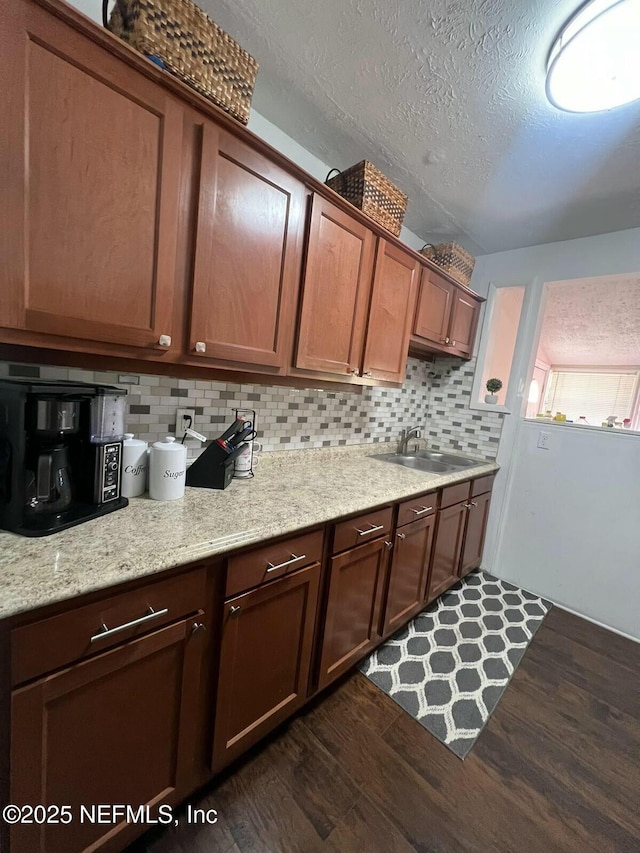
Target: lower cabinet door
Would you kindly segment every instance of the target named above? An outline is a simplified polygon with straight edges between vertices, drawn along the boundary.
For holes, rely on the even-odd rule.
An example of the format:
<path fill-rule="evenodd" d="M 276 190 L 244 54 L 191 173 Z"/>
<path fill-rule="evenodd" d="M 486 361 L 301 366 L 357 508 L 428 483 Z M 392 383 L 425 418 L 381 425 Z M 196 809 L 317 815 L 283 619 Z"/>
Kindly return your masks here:
<path fill-rule="evenodd" d="M 295 711 L 306 700 L 317 606 L 320 574 L 320 563 L 308 567 L 225 602 L 212 765 L 216 772 L 237 757 Z"/>
<path fill-rule="evenodd" d="M 385 637 L 402 627 L 409 619 L 424 607 L 426 598 L 428 574 L 436 517 L 432 515 L 403 526 L 396 532 L 389 581 L 385 612 L 383 633 Z"/>
<path fill-rule="evenodd" d="M 459 576 L 459 568 L 463 545 L 465 528 L 468 510 L 465 501 L 438 511 L 438 516 L 427 600 L 432 601 L 456 582 Z"/>
<path fill-rule="evenodd" d="M 491 493 L 486 493 L 473 497 L 469 502 L 468 519 L 467 523 L 462 557 L 460 565 L 460 576 L 462 577 L 472 570 L 479 567 L 481 563 L 489 512 L 491 497 Z"/>
<path fill-rule="evenodd" d="M 11 828 L 11 853 L 41 853 L 120 850 L 149 826 L 141 813 L 137 824 L 127 825 L 126 814 L 109 812 L 111 805 L 132 806 L 134 813 L 149 807 L 150 819 L 157 818 L 157 808 L 183 798 L 193 786 L 201 668 L 206 642 L 197 627 L 200 615 L 171 625 L 13 691 L 11 702 L 11 802 L 19 804 L 71 807 L 58 813 L 53 810 L 46 817 L 60 822 L 17 824 Z M 99 805 L 107 810 L 100 816 L 96 810 Z"/>
<path fill-rule="evenodd" d="M 346 671 L 380 641 L 380 616 L 388 563 L 388 551 L 384 539 L 378 539 L 332 558 L 331 564 L 325 626 L 320 663 L 318 687 L 322 688 Z"/>

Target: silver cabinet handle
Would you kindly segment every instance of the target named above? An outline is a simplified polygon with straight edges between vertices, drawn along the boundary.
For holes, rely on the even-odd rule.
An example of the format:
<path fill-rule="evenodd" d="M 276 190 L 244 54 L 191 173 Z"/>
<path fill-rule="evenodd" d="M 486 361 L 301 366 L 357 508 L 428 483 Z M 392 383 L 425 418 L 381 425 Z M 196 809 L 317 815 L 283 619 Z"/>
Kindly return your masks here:
<path fill-rule="evenodd" d="M 195 622 L 192 625 L 192 633 L 193 635 L 206 631 L 206 627 L 203 623 L 199 623 Z"/>
<path fill-rule="evenodd" d="M 479 503 L 472 501 L 470 502 L 472 507 L 477 507 Z"/>
<path fill-rule="evenodd" d="M 397 533 L 397 537 L 401 540 L 403 540 L 406 538 L 406 534 L 404 533 Z"/>
<path fill-rule="evenodd" d="M 450 342 L 450 345 L 453 347 L 457 346 L 456 345 L 456 341 L 454 340 Z"/>
<path fill-rule="evenodd" d="M 230 617 L 234 617 L 238 615 L 241 609 L 241 607 L 236 605 L 231 605 L 229 611 L 229 615 Z"/>
<path fill-rule="evenodd" d="M 384 525 L 373 525 L 368 529 L 364 530 L 358 529 L 360 528 L 355 528 L 359 536 L 367 535 L 368 534 L 379 531 L 384 529 Z"/>
<path fill-rule="evenodd" d="M 423 514 L 426 512 L 433 510 L 433 506 L 424 507 L 426 506 L 422 506 L 418 509 L 415 509 L 411 508 L 411 510 L 414 514 L 419 515 Z"/>
<path fill-rule="evenodd" d="M 147 614 L 139 618 L 110 629 L 103 622 L 102 629 L 98 634 L 94 635 L 90 638 L 90 643 L 102 640 L 113 635 L 141 625 L 165 615 L 169 612 L 168 608 L 164 608 L 156 611 L 150 606 Z"/>
<path fill-rule="evenodd" d="M 365 371 L 364 370 L 362 376 L 369 376 L 371 375 L 371 371 L 369 370 Z"/>
<path fill-rule="evenodd" d="M 351 368 L 349 372 L 354 375 L 357 376 L 359 376 L 359 369 L 357 368 Z"/>
<path fill-rule="evenodd" d="M 206 351 L 206 343 L 202 341 L 197 341 L 194 348 L 197 353 L 205 353 Z"/>
<path fill-rule="evenodd" d="M 159 338 L 158 342 L 160 346 L 167 348 L 171 346 L 172 340 L 170 335 L 161 334 Z"/>
<path fill-rule="evenodd" d="M 299 561 L 306 559 L 306 555 L 305 554 L 298 556 L 292 554 L 289 560 L 279 564 L 275 565 L 270 562 L 268 564 L 267 573 L 273 572 L 273 571 L 284 568 L 293 564 Z"/>
<path fill-rule="evenodd" d="M 470 503 L 467 503 L 463 504 L 463 507 L 467 509 L 471 509 L 472 508 L 472 504 Z"/>
<path fill-rule="evenodd" d="M 389 550 L 391 550 L 393 547 L 393 542 L 386 540 L 385 541 L 385 547 Z"/>

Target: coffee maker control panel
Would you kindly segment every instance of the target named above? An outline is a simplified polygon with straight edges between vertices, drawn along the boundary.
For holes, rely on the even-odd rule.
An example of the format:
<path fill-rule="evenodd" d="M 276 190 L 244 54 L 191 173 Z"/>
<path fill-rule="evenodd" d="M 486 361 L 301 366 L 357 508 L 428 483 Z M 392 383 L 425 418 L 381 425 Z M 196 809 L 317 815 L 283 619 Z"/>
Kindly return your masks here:
<path fill-rule="evenodd" d="M 101 475 L 98 479 L 100 486 L 100 494 L 96 496 L 99 503 L 103 503 L 117 499 L 120 495 L 120 483 L 121 455 L 122 447 L 121 443 L 110 443 L 99 448 L 99 463 L 101 470 Z"/>

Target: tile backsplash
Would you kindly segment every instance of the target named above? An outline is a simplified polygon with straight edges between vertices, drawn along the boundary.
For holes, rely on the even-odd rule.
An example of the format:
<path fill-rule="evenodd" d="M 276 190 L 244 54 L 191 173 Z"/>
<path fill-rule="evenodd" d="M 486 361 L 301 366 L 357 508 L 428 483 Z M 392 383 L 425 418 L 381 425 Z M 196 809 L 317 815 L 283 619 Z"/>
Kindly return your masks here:
<path fill-rule="evenodd" d="M 475 359 L 467 362 L 448 356 L 442 356 L 435 359 L 429 370 L 430 392 L 425 438 L 433 449 L 465 452 L 469 455 L 494 460 L 497 454 L 504 416 L 501 412 L 480 411 L 469 408 L 476 363 Z"/>
<path fill-rule="evenodd" d="M 459 362 L 450 358 L 437 358 L 433 363 L 410 358 L 402 389 L 368 388 L 361 393 L 326 389 L 297 389 L 281 386 L 242 384 L 131 373 L 94 371 L 45 365 L 41 366 L 0 362 L 0 376 L 74 380 L 117 385 L 127 390 L 127 429 L 150 443 L 175 432 L 177 408 L 194 408 L 196 413 L 194 428 L 209 438 L 216 438 L 233 419 L 235 407 L 255 409 L 258 440 L 264 451 L 329 447 L 370 443 L 397 442 L 404 427 L 418 424 L 426 427 L 425 437 L 431 447 L 464 451 L 482 458 L 495 459 L 503 417 L 495 413 L 473 412 L 468 409 L 475 362 Z M 198 455 L 202 446 L 195 440 L 188 442 L 190 456 Z"/>

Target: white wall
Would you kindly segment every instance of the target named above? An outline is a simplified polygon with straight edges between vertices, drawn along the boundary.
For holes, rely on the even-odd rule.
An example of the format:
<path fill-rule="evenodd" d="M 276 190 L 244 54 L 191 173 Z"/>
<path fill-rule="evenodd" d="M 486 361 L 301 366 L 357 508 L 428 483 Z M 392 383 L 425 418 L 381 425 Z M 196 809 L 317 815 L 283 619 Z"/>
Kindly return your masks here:
<path fill-rule="evenodd" d="M 640 640 L 640 437 L 614 431 L 592 430 L 524 421 L 519 433 L 503 522 L 498 561 L 494 569 L 500 576 L 599 622 Z M 542 430 L 550 434 L 550 450 L 537 449 L 538 435 Z"/>
<path fill-rule="evenodd" d="M 252 108 L 248 126 L 250 130 L 309 173 L 318 180 L 323 182 L 332 167 L 322 161 Z M 97 23 L 102 25 L 102 0 L 66 0 Z M 403 227 L 399 238 L 411 248 L 418 250 L 424 245 L 426 241 L 411 231 Z M 363 152 L 363 159 L 367 152 Z"/>
<path fill-rule="evenodd" d="M 640 628 L 624 629 L 598 591 L 598 578 L 602 570 L 600 559 L 601 526 L 583 525 L 582 496 L 599 503 L 608 502 L 604 518 L 609 525 L 615 524 L 615 508 L 620 502 L 635 512 L 635 527 L 640 519 L 640 501 L 626 479 L 617 480 L 620 471 L 634 471 L 640 481 L 640 468 L 636 454 L 640 438 L 633 436 L 617 437 L 605 432 L 596 440 L 604 464 L 608 464 L 610 454 L 612 477 L 603 496 L 603 482 L 593 475 L 590 449 L 585 439 L 576 437 L 576 452 L 569 452 L 566 463 L 557 459 L 564 483 L 579 482 L 578 488 L 565 488 L 558 492 L 555 469 L 545 463 L 536 477 L 531 480 L 529 468 L 520 465 L 520 455 L 526 453 L 527 440 L 520 432 L 528 428 L 520 416 L 525 411 L 529 377 L 535 360 L 545 282 L 640 271 L 640 228 L 483 256 L 478 258 L 471 285 L 478 292 L 486 294 L 490 283 L 503 286 L 522 284 L 526 287 L 523 315 L 517 341 L 512 377 L 516 390 L 511 402 L 512 414 L 505 418 L 497 461 L 501 466 L 494 492 L 483 566 L 500 576 L 517 578 L 520 584 L 591 618 L 640 638 Z M 519 542 L 507 537 L 507 514 L 511 518 L 510 502 L 524 492 L 530 508 L 548 503 L 553 507 L 562 502 L 562 512 L 571 518 L 569 538 L 559 530 L 550 513 L 547 528 L 551 552 L 561 551 L 566 564 L 574 554 L 582 561 L 581 568 L 571 576 L 542 571 L 536 558 L 529 558 L 529 541 L 524 532 Z M 640 592 L 632 570 L 640 565 L 640 551 L 632 525 L 620 530 L 616 524 L 618 553 L 625 553 L 628 569 L 616 578 L 617 588 L 610 596 L 628 599 L 640 614 Z M 624 441 L 618 448 L 608 441 Z M 530 511 L 518 503 L 520 512 Z"/>

